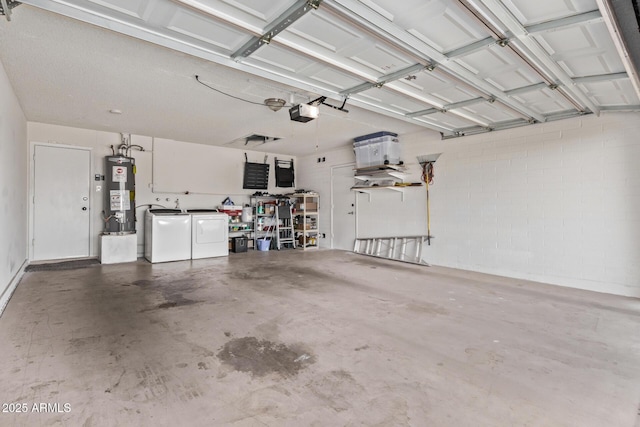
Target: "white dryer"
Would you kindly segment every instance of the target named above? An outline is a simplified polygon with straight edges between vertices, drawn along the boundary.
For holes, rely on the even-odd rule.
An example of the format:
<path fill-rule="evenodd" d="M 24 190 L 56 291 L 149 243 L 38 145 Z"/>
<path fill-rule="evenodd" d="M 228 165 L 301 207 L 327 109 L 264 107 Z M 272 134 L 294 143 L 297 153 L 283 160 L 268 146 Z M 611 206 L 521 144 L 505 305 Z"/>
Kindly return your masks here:
<path fill-rule="evenodd" d="M 147 209 L 145 216 L 145 258 L 152 263 L 182 260 L 187 260 L 191 258 L 191 215 L 184 213 L 179 209 Z"/>
<path fill-rule="evenodd" d="M 187 211 L 191 216 L 191 259 L 197 259 L 224 256 L 228 256 L 229 252 L 228 234 L 229 218 L 227 214 L 204 209 L 192 209 Z"/>

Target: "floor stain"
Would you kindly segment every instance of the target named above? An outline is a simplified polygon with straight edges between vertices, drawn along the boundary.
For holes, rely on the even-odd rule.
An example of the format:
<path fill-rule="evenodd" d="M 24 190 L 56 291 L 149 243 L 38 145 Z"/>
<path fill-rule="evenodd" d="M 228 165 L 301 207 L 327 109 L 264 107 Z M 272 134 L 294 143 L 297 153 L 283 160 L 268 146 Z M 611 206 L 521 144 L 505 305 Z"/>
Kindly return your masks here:
<path fill-rule="evenodd" d="M 44 382 L 33 385 L 30 386 L 31 389 L 36 392 L 49 387 L 54 386 L 59 386 L 60 384 L 66 382 L 63 380 L 53 380 L 45 382 Z"/>
<path fill-rule="evenodd" d="M 158 309 L 167 309 L 182 306 L 188 306 L 204 302 L 183 297 L 184 292 L 189 292 L 198 288 L 196 281 L 188 279 L 171 280 L 163 279 L 148 280 L 143 279 L 132 282 L 132 284 L 142 289 L 156 291 L 161 293 L 166 301 L 154 307 L 144 309 L 140 311 L 141 313 L 151 311 Z"/>
<path fill-rule="evenodd" d="M 175 307 L 179 304 L 178 303 L 174 301 L 170 301 L 158 305 L 158 308 L 163 309 Z"/>
<path fill-rule="evenodd" d="M 69 343 L 76 349 L 88 346 L 92 346 L 96 344 L 101 340 L 101 336 L 89 336 L 91 337 L 69 339 Z"/>
<path fill-rule="evenodd" d="M 254 376 L 261 377 L 273 373 L 286 377 L 294 376 L 310 364 L 315 362 L 315 357 L 307 351 L 280 343 L 264 340 L 259 340 L 254 337 L 245 337 L 229 340 L 217 355 L 222 362 L 229 365 L 237 371 L 250 373 Z"/>
<path fill-rule="evenodd" d="M 313 379 L 307 384 L 307 388 L 315 395 L 319 398 L 328 406 L 337 412 L 342 412 L 351 408 L 351 401 L 350 396 L 362 395 L 364 390 L 362 386 L 358 384 L 350 373 L 344 370 L 335 370 Z"/>
<path fill-rule="evenodd" d="M 436 304 L 426 303 L 425 301 L 420 303 L 410 303 L 405 307 L 409 310 L 420 313 L 442 315 L 448 315 L 450 314 L 449 310 L 448 310 L 443 307 Z"/>
<path fill-rule="evenodd" d="M 365 346 L 358 347 L 353 350 L 358 351 L 369 349 L 369 345 L 363 345 Z"/>
<path fill-rule="evenodd" d="M 123 370 L 119 377 L 112 387 L 106 389 L 105 392 L 106 393 L 110 393 L 119 386 L 126 372 L 126 369 L 123 369 Z"/>
<path fill-rule="evenodd" d="M 184 298 L 180 295 L 174 295 L 175 299 L 167 301 L 158 305 L 153 307 L 140 310 L 140 313 L 157 310 L 158 309 L 166 309 L 178 307 L 183 306 L 188 306 L 196 304 L 203 302 L 201 301 L 193 300 Z"/>
<path fill-rule="evenodd" d="M 232 271 L 224 273 L 232 279 L 247 282 L 257 283 L 262 289 L 269 288 L 277 289 L 282 287 L 293 288 L 300 288 L 305 289 L 310 288 L 317 289 L 324 286 L 326 282 L 333 283 L 349 283 L 342 278 L 330 273 L 317 269 L 305 267 L 274 265 L 272 270 L 268 266 L 247 267 L 241 271 Z M 265 280 L 265 269 L 269 270 L 269 280 Z"/>
<path fill-rule="evenodd" d="M 500 364 L 504 362 L 504 357 L 494 351 L 484 351 L 477 348 L 469 347 L 465 349 L 465 353 L 468 355 L 468 359 L 470 363 L 477 365 L 487 365 L 494 366 Z"/>

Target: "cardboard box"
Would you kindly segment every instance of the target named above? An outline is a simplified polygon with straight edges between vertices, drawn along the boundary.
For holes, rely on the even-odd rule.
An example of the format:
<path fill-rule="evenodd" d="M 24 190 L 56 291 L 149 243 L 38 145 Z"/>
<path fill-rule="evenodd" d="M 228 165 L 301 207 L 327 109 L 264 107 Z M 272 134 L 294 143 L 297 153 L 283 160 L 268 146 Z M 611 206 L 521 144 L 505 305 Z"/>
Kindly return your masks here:
<path fill-rule="evenodd" d="M 318 203 L 316 202 L 307 202 L 306 205 L 306 210 L 309 211 L 314 212 L 318 210 Z"/>
<path fill-rule="evenodd" d="M 241 215 L 243 207 L 242 206 L 232 205 L 222 205 L 217 209 L 221 212 L 225 213 L 230 216 L 234 216 Z"/>

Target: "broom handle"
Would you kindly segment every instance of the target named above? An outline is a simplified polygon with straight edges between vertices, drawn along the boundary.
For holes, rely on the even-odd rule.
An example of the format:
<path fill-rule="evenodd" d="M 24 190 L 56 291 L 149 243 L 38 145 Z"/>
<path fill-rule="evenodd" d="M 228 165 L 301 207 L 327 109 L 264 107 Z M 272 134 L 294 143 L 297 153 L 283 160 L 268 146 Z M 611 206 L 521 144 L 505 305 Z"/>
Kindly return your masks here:
<path fill-rule="evenodd" d="M 429 246 L 430 244 L 430 211 L 429 190 L 429 184 L 427 181 L 426 186 L 426 199 L 427 219 L 427 240 Z"/>

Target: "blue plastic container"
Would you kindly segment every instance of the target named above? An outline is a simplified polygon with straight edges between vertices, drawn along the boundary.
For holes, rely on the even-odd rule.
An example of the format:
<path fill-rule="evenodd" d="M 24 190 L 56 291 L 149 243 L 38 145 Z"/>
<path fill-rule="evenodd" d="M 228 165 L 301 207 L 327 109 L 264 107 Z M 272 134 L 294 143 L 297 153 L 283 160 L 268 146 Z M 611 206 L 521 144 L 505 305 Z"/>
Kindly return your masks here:
<path fill-rule="evenodd" d="M 257 249 L 260 251 L 269 251 L 270 243 L 270 239 L 257 239 Z"/>

